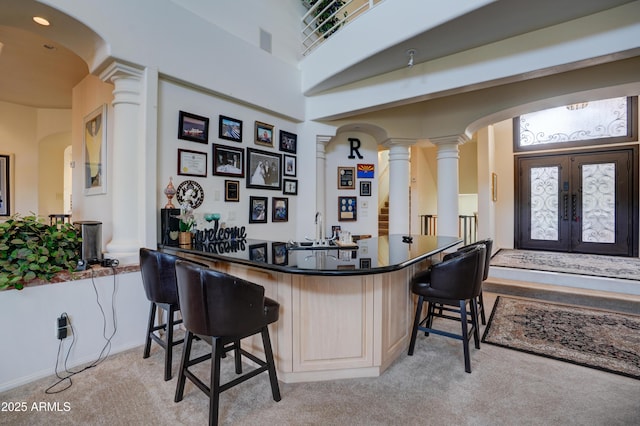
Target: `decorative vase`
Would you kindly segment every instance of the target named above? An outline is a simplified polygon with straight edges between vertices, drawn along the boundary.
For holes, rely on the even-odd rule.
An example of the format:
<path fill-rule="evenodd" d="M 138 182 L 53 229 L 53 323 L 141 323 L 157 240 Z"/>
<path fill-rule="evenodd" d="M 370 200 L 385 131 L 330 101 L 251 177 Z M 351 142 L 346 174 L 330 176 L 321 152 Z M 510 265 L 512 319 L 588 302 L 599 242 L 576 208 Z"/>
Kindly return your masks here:
<path fill-rule="evenodd" d="M 179 246 L 183 248 L 189 248 L 191 247 L 192 239 L 192 233 L 190 232 L 180 232 L 179 235 Z"/>
<path fill-rule="evenodd" d="M 163 192 L 167 196 L 168 200 L 168 203 L 163 207 L 167 209 L 172 209 L 176 207 L 172 204 L 172 199 L 175 195 L 177 191 L 176 190 L 172 182 L 172 177 L 169 178 L 169 183 Z"/>

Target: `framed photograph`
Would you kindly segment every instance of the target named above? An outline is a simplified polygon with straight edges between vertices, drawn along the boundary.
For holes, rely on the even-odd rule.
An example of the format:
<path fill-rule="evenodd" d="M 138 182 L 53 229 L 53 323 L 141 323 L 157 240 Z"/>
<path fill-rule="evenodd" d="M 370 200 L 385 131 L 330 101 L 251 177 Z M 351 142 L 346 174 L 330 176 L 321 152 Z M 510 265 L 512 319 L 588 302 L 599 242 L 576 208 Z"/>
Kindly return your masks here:
<path fill-rule="evenodd" d="M 247 148 L 247 168 L 248 178 L 246 182 L 247 188 L 255 188 L 277 190 L 281 190 L 282 187 L 281 172 L 282 155 L 270 152 Z"/>
<path fill-rule="evenodd" d="M 215 175 L 237 177 L 239 178 L 244 177 L 244 154 L 245 152 L 243 148 L 230 147 L 225 145 L 216 144 L 212 144 L 213 157 L 212 174 Z"/>
<path fill-rule="evenodd" d="M 235 180 L 225 180 L 225 202 L 239 202 L 239 188 L 240 182 Z"/>
<path fill-rule="evenodd" d="M 104 104 L 85 117 L 83 123 L 84 130 L 83 137 L 85 173 L 84 194 L 89 195 L 102 194 L 106 193 L 107 175 L 107 125 L 106 121 L 107 117 L 107 105 Z"/>
<path fill-rule="evenodd" d="M 272 222 L 288 222 L 288 198 L 282 198 L 272 197 Z"/>
<path fill-rule="evenodd" d="M 182 111 L 179 111 L 179 121 L 178 138 L 185 140 L 202 143 L 208 143 L 209 118 L 200 116 Z"/>
<path fill-rule="evenodd" d="M 242 121 L 232 118 L 220 115 L 219 118 L 219 138 L 233 141 L 238 142 L 242 142 Z"/>
<path fill-rule="evenodd" d="M 276 265 L 288 265 L 288 252 L 286 247 L 286 243 L 278 243 L 274 242 L 272 245 L 272 263 Z"/>
<path fill-rule="evenodd" d="M 332 225 L 331 229 L 332 229 L 331 237 L 335 237 L 338 238 L 338 234 L 339 234 L 341 230 L 341 226 L 339 225 Z"/>
<path fill-rule="evenodd" d="M 11 216 L 11 189 L 12 191 L 11 183 L 11 167 L 12 167 L 10 155 L 0 155 L 0 216 Z"/>
<path fill-rule="evenodd" d="M 257 121 L 255 121 L 255 144 L 271 147 L 273 147 L 273 132 L 274 126 L 272 125 Z"/>
<path fill-rule="evenodd" d="M 250 196 L 249 215 L 249 223 L 267 223 L 268 203 L 268 197 L 262 197 Z"/>
<path fill-rule="evenodd" d="M 338 167 L 338 176 L 337 174 L 338 182 L 338 189 L 355 189 L 355 167 Z"/>
<path fill-rule="evenodd" d="M 279 144 L 279 150 L 281 151 L 295 154 L 297 150 L 297 135 L 292 133 L 280 130 L 279 135 L 280 135 Z"/>
<path fill-rule="evenodd" d="M 298 185 L 298 181 L 296 180 L 284 179 L 283 182 L 283 194 L 288 195 L 297 195 L 298 189 L 297 190 Z"/>
<path fill-rule="evenodd" d="M 360 258 L 359 263 L 359 268 L 362 269 L 370 269 L 371 267 L 371 263 L 372 259 L 370 258 Z"/>
<path fill-rule="evenodd" d="M 207 153 L 182 149 L 178 149 L 178 175 L 205 177 L 207 176 Z"/>
<path fill-rule="evenodd" d="M 338 199 L 338 221 L 357 221 L 357 198 L 352 196 L 339 196 Z"/>
<path fill-rule="evenodd" d="M 257 262 L 262 262 L 266 263 L 268 261 L 267 256 L 267 243 L 262 243 L 249 246 L 249 260 Z"/>
<path fill-rule="evenodd" d="M 296 158 L 297 157 L 285 154 L 283 155 L 284 161 L 284 166 L 283 175 L 286 176 L 296 177 L 297 171 L 297 167 Z"/>
<path fill-rule="evenodd" d="M 361 181 L 360 184 L 360 196 L 371 196 L 371 181 Z"/>

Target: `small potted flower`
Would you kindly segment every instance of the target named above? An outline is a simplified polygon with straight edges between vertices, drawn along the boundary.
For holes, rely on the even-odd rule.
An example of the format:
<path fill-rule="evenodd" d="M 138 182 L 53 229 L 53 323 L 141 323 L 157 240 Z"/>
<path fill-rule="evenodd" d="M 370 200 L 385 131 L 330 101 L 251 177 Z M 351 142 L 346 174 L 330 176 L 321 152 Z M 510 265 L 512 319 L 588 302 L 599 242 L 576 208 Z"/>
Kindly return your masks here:
<path fill-rule="evenodd" d="M 184 202 L 180 206 L 181 213 L 177 217 L 179 220 L 179 247 L 190 248 L 191 246 L 193 233 L 195 229 L 196 220 L 193 211 L 191 202 L 192 190 L 190 189 L 185 192 Z"/>

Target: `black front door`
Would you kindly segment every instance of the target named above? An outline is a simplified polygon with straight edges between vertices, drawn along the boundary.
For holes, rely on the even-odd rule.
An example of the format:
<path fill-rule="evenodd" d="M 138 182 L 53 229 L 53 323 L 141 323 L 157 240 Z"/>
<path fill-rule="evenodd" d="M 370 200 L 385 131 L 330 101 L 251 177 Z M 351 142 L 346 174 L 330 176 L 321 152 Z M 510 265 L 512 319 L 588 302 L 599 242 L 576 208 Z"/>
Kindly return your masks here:
<path fill-rule="evenodd" d="M 516 187 L 517 201 L 515 248 L 628 256 L 637 256 L 638 212 L 635 170 L 636 149 L 630 148 L 603 151 L 519 157 L 516 161 L 518 176 Z"/>

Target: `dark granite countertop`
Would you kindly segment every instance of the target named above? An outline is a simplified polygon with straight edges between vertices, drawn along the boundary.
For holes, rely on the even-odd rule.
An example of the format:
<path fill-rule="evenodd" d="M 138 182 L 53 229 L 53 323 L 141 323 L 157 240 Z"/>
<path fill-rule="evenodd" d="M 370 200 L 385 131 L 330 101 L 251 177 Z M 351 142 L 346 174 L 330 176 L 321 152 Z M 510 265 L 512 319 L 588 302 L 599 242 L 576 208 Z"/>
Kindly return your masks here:
<path fill-rule="evenodd" d="M 383 273 L 401 269 L 437 254 L 462 242 L 460 238 L 418 235 L 411 235 L 411 243 L 404 241 L 403 235 L 391 235 L 357 240 L 357 247 L 347 248 L 333 246 L 322 249 L 296 246 L 283 242 L 250 239 L 230 241 L 222 241 L 209 244 L 195 244 L 190 249 L 160 244 L 159 249 L 172 254 L 188 253 L 210 259 L 240 264 L 252 267 L 293 274 L 318 275 L 359 275 Z"/>

